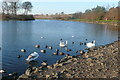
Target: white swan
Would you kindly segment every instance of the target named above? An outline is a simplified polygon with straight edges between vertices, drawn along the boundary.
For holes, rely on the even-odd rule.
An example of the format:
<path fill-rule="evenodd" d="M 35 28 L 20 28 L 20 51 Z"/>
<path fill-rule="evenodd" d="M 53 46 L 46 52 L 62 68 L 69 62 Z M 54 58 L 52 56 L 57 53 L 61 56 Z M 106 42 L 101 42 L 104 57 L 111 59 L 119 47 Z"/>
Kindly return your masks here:
<path fill-rule="evenodd" d="M 69 41 L 63 42 L 61 40 L 59 46 L 62 47 L 63 47 L 67 46 L 68 42 Z"/>
<path fill-rule="evenodd" d="M 5 70 L 0 70 L 0 73 L 5 73 Z"/>
<path fill-rule="evenodd" d="M 90 48 L 95 46 L 95 41 L 96 43 L 95 39 L 94 41 L 87 43 L 86 42 L 86 46 Z"/>
<path fill-rule="evenodd" d="M 32 53 L 31 53 L 26 60 L 29 61 L 31 61 L 37 59 L 39 56 L 40 55 L 36 52 Z"/>

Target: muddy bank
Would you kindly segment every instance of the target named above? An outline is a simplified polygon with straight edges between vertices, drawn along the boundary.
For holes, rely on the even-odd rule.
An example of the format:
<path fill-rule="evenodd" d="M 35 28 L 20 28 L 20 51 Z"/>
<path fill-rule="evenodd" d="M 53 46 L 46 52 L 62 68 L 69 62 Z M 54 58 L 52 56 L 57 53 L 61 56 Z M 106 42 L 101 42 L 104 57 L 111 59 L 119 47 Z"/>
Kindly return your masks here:
<path fill-rule="evenodd" d="M 118 52 L 118 44 L 120 44 L 120 41 L 116 41 L 112 43 L 104 46 L 96 47 L 93 49 L 89 49 L 89 51 L 76 56 L 67 56 L 63 58 L 62 59 L 57 61 L 56 64 L 51 65 L 47 65 L 45 62 L 44 65 L 39 67 L 28 68 L 25 72 L 25 73 L 20 76 L 19 76 L 18 80 L 24 79 L 28 80 L 29 79 L 33 79 L 37 78 L 41 79 L 45 78 L 49 79 L 62 78 L 71 78 L 69 79 L 76 78 L 117 78 L 115 79 L 120 78 L 119 74 L 119 70 L 120 68 L 118 63 L 119 59 Z"/>

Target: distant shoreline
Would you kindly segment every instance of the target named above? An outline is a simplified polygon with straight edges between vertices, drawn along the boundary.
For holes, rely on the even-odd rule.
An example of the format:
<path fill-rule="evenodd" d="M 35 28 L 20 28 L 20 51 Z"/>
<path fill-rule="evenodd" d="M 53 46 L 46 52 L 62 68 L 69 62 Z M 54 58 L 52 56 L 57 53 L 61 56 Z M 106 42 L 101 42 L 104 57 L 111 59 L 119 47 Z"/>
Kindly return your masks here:
<path fill-rule="evenodd" d="M 32 20 L 39 19 L 43 19 L 56 20 L 70 21 L 77 22 L 83 22 L 95 24 L 103 24 L 108 25 L 110 29 L 115 30 L 120 30 L 120 21 L 118 20 L 92 20 L 78 19 L 74 19 L 68 18 L 71 16 L 69 15 L 68 14 L 66 19 L 65 17 L 59 18 L 55 18 L 55 16 L 41 16 L 37 15 L 39 16 L 31 15 L 18 15 L 14 16 L 10 15 L 0 15 L 0 20 L 2 21 L 15 20 L 27 21 Z"/>
<path fill-rule="evenodd" d="M 27 21 L 30 20 L 35 20 L 34 16 L 32 15 L 0 15 L 0 20 L 2 21 L 15 20 Z"/>
<path fill-rule="evenodd" d="M 58 19 L 50 17 L 48 17 L 36 18 L 34 15 L 35 19 L 39 19 L 37 20 L 42 19 L 44 19 L 49 20 L 47 19 L 52 20 L 56 20 L 69 21 L 78 22 L 82 22 L 94 24 L 99 24 L 108 25 L 110 29 L 115 30 L 120 30 L 120 21 L 116 20 L 106 20 L 108 21 L 104 20 L 91 20 L 77 19 Z"/>

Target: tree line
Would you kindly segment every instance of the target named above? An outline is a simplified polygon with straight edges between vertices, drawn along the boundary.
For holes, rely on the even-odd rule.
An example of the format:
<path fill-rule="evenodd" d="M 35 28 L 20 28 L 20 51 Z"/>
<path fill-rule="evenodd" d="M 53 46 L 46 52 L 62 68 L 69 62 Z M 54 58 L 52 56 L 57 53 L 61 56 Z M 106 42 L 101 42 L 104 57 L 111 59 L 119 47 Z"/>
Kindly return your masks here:
<path fill-rule="evenodd" d="M 76 18 L 90 20 L 120 20 L 120 16 L 119 18 L 120 12 L 120 2 L 119 0 L 118 5 L 119 6 L 110 8 L 107 10 L 108 9 L 102 6 L 98 6 L 94 8 L 90 9 L 87 9 L 84 13 L 80 12 L 75 12 L 77 13 L 72 14 L 72 19 L 76 19 Z"/>
<path fill-rule="evenodd" d="M 25 15 L 29 14 L 27 13 L 31 11 L 33 7 L 31 2 L 27 1 L 27 2 L 20 3 L 19 0 L 15 2 L 10 1 L 12 2 L 4 1 L 2 3 L 2 14 L 5 15 L 3 14 L 12 15 L 17 15 L 20 9 L 24 10 L 23 11 L 24 16 Z"/>

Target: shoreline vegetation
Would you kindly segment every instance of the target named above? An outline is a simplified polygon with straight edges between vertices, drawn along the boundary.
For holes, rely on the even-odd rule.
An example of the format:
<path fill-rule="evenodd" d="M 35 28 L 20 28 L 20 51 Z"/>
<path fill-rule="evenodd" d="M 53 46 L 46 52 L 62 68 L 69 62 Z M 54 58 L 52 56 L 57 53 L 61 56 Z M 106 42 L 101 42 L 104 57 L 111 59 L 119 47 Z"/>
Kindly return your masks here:
<path fill-rule="evenodd" d="M 43 66 L 28 68 L 25 72 L 25 73 L 21 75 L 16 77 L 16 75 L 12 76 L 3 77 L 3 80 L 10 80 L 8 79 L 17 80 L 15 79 L 19 80 L 26 79 L 26 80 L 31 79 L 29 80 L 36 79 L 41 79 L 39 80 L 46 79 L 51 79 L 49 80 L 61 78 L 62 79 L 70 79 L 74 78 L 78 79 L 83 78 L 106 78 L 119 79 L 119 66 L 118 62 L 119 58 L 118 55 L 119 49 L 118 51 L 118 46 L 120 43 L 120 41 L 115 41 L 112 43 L 108 44 L 104 46 L 100 46 L 93 48 L 88 49 L 88 51 L 84 53 L 79 54 L 81 55 L 71 56 L 70 55 L 65 57 L 64 57 L 56 62 L 56 63 L 52 65 L 48 65 L 44 63 L 44 65 Z"/>
<path fill-rule="evenodd" d="M 5 15 L 0 15 L 0 20 L 4 21 L 13 20 L 17 20 L 26 21 L 31 20 L 35 20 L 34 16 L 32 15 L 7 15 L 3 14 Z"/>
<path fill-rule="evenodd" d="M 65 14 L 64 12 L 58 13 L 51 15 L 45 14 L 47 15 L 40 14 L 42 15 L 34 15 L 35 19 L 49 19 L 62 20 L 69 21 L 84 22 L 90 23 L 101 24 L 105 24 L 115 26 L 114 29 L 117 25 L 117 29 L 119 25 L 120 27 L 120 16 L 119 18 L 120 12 L 120 6 L 116 7 L 114 7 L 107 9 L 103 6 L 97 6 L 97 7 L 90 9 L 85 10 L 84 14 L 83 12 L 78 12 L 71 14 Z"/>

